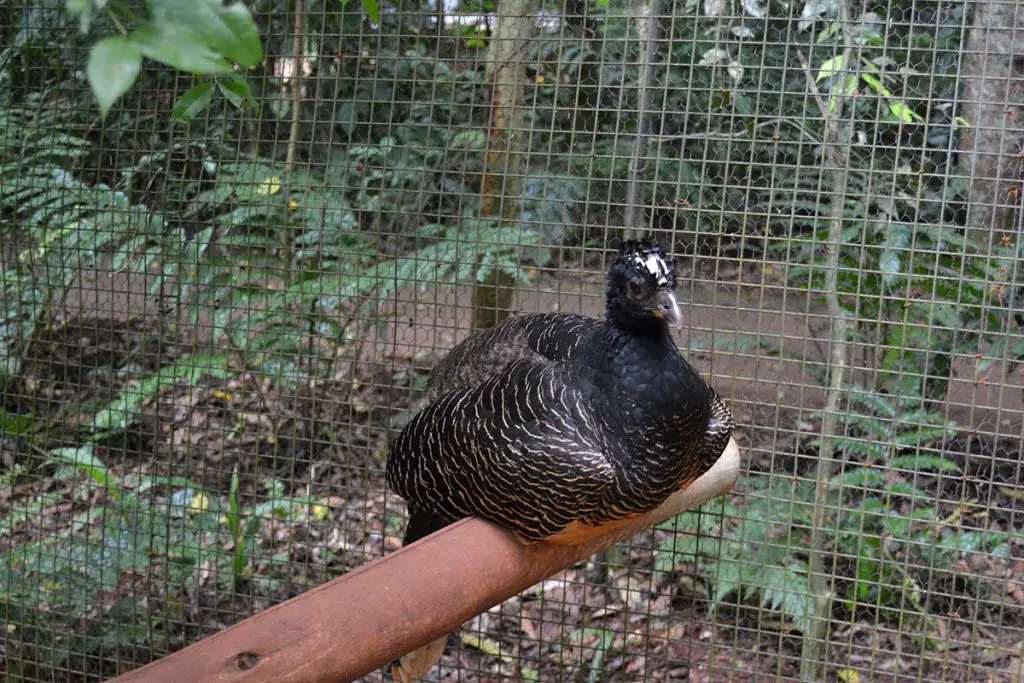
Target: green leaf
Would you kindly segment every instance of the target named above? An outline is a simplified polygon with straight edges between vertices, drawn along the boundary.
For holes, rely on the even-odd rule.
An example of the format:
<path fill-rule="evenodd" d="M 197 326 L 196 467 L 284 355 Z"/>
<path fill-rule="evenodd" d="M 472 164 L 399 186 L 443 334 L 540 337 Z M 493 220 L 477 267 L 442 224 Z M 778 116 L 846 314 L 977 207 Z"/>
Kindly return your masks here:
<path fill-rule="evenodd" d="M 853 386 L 848 391 L 848 395 L 850 400 L 872 411 L 877 411 L 890 418 L 896 418 L 898 410 L 897 406 L 892 402 L 891 398 L 873 390 L 858 386 Z"/>
<path fill-rule="evenodd" d="M 448 145 L 448 149 L 457 149 L 480 150 L 485 148 L 487 136 L 486 131 L 478 129 L 459 132 L 452 137 Z"/>
<path fill-rule="evenodd" d="M 856 74 L 851 74 L 846 77 L 845 82 L 845 94 L 849 96 L 855 95 L 857 91 L 857 86 L 858 80 Z"/>
<path fill-rule="evenodd" d="M 203 37 L 190 28 L 178 24 L 149 23 L 143 25 L 131 34 L 129 39 L 138 46 L 144 56 L 184 71 L 200 75 L 231 72 L 230 64 L 204 43 Z"/>
<path fill-rule="evenodd" d="M 14 415 L 10 415 L 0 407 L 0 434 L 5 434 L 15 436 L 20 436 L 27 433 L 35 421 L 34 415 L 30 414 Z"/>
<path fill-rule="evenodd" d="M 897 456 L 891 460 L 890 466 L 895 469 L 921 470 L 922 469 L 942 471 L 948 471 L 960 473 L 961 469 L 955 462 L 938 456 L 933 456 L 914 454 L 913 455 Z"/>
<path fill-rule="evenodd" d="M 111 36 L 96 43 L 91 50 L 86 69 L 87 79 L 98 102 L 101 114 L 104 118 L 111 107 L 134 83 L 140 71 L 142 54 L 138 45 L 121 36 Z"/>
<path fill-rule="evenodd" d="M 819 81 L 823 80 L 832 76 L 843 70 L 843 66 L 844 62 L 843 55 L 839 54 L 825 61 L 820 68 L 816 80 Z"/>
<path fill-rule="evenodd" d="M 380 16 L 380 11 L 379 0 L 363 0 L 363 11 L 370 19 L 371 23 L 375 25 L 379 23 Z"/>
<path fill-rule="evenodd" d="M 883 276 L 883 282 L 887 288 L 891 287 L 901 272 L 901 265 L 900 252 L 893 250 L 886 250 L 882 255 L 879 262 L 879 266 Z"/>
<path fill-rule="evenodd" d="M 358 120 L 357 104 L 353 101 L 346 101 L 341 104 L 335 117 L 335 121 L 340 125 L 345 135 L 351 135 Z"/>
<path fill-rule="evenodd" d="M 258 104 L 254 98 L 249 83 L 236 74 L 232 74 L 232 79 L 219 82 L 218 86 L 221 92 L 230 103 L 238 109 L 245 103 L 249 104 L 253 109 L 258 110 Z"/>
<path fill-rule="evenodd" d="M 120 496 L 117 490 L 118 479 L 111 475 L 107 467 L 95 454 L 93 444 L 88 444 L 78 447 L 58 448 L 49 452 L 51 462 L 65 462 L 71 464 L 86 473 L 95 481 L 106 489 L 114 494 L 116 499 L 120 500 Z"/>
<path fill-rule="evenodd" d="M 873 439 L 842 437 L 836 441 L 836 446 L 844 452 L 859 453 L 875 460 L 880 460 L 884 458 L 888 451 L 888 445 Z M 814 445 L 820 448 L 820 439 L 814 439 Z"/>
<path fill-rule="evenodd" d="M 987 546 L 1005 542 L 1009 535 L 1005 533 L 988 531 L 984 532 L 968 531 L 970 532 L 959 532 L 947 535 L 940 540 L 939 547 L 943 549 L 962 553 L 971 552 L 983 552 Z"/>
<path fill-rule="evenodd" d="M 910 123 L 923 121 L 922 117 L 915 112 L 907 105 L 901 101 L 897 100 L 890 100 L 888 103 L 889 109 L 893 116 L 903 123 Z"/>
<path fill-rule="evenodd" d="M 136 386 L 127 388 L 105 408 L 99 411 L 93 419 L 92 428 L 98 437 L 106 436 L 110 433 L 124 430 L 136 420 L 142 405 L 168 386 L 173 386 L 182 381 L 194 385 L 205 373 L 222 378 L 228 376 L 229 357 L 221 354 L 196 354 L 182 357 L 173 364 L 163 368 L 140 383 Z"/>
<path fill-rule="evenodd" d="M 932 427 L 919 427 L 905 433 L 899 434 L 895 440 L 897 445 L 904 446 L 916 447 L 925 442 L 934 441 L 952 437 L 958 433 L 959 429 L 955 423 L 951 422 L 949 424 Z"/>
<path fill-rule="evenodd" d="M 833 476 L 830 480 L 830 486 L 835 487 L 841 486 L 855 488 L 867 488 L 879 491 L 885 490 L 887 483 L 885 477 L 880 470 L 873 468 L 862 467 L 847 470 L 842 473 Z"/>
<path fill-rule="evenodd" d="M 235 83 L 218 83 L 217 86 L 222 95 L 227 99 L 230 104 L 237 109 L 241 108 L 245 102 L 245 96 L 240 92 L 238 92 L 239 89 Z"/>
<path fill-rule="evenodd" d="M 808 577 L 809 570 L 805 562 L 793 559 L 787 566 L 774 565 L 770 563 L 758 568 L 755 576 L 759 583 L 762 604 L 770 607 L 793 619 L 795 627 L 803 632 L 807 632 L 813 613 L 813 601 L 810 597 L 810 587 Z"/>
<path fill-rule="evenodd" d="M 654 571 L 659 574 L 673 571 L 677 565 L 683 562 L 692 561 L 699 555 L 715 558 L 721 555 L 722 542 L 720 538 L 708 538 L 693 534 L 677 533 L 661 545 L 655 553 L 655 562 Z"/>
<path fill-rule="evenodd" d="M 837 34 L 839 23 L 837 22 L 832 22 L 819 32 L 815 39 L 815 43 L 823 43 L 830 38 Z"/>
<path fill-rule="evenodd" d="M 245 67 L 256 67 L 263 58 L 259 32 L 250 12 L 242 2 L 234 2 L 225 6 L 218 0 L 150 0 L 149 4 L 152 18 L 155 23 L 189 27 L 201 36 L 206 47 Z"/>
<path fill-rule="evenodd" d="M 73 16 L 77 16 L 79 21 L 79 31 L 84 34 L 88 32 L 93 13 L 93 0 L 66 0 L 66 11 Z"/>
<path fill-rule="evenodd" d="M 206 108 L 211 101 L 215 90 L 214 83 L 201 83 L 185 92 L 173 106 L 171 115 L 174 120 L 184 123 L 188 123 Z"/>
<path fill-rule="evenodd" d="M 258 27 L 247 7 L 241 1 L 223 6 L 219 0 L 212 0 L 211 4 L 215 9 L 219 21 L 212 25 L 215 30 L 209 33 L 218 41 L 212 45 L 228 58 L 245 67 L 254 67 L 259 65 L 262 60 L 262 49 Z"/>
<path fill-rule="evenodd" d="M 232 476 L 230 481 L 229 498 L 229 514 L 227 520 L 229 528 L 233 536 L 237 537 L 241 529 L 241 508 L 239 500 L 240 481 L 237 462 L 233 469 Z"/>
<path fill-rule="evenodd" d="M 897 481 L 892 483 L 889 487 L 888 492 L 892 494 L 904 496 L 916 501 L 926 501 L 934 499 L 935 495 L 927 492 L 906 482 Z"/>
<path fill-rule="evenodd" d="M 887 98 L 892 96 L 892 93 L 883 84 L 881 80 L 872 74 L 862 73 L 861 76 L 866 83 L 876 92 Z"/>

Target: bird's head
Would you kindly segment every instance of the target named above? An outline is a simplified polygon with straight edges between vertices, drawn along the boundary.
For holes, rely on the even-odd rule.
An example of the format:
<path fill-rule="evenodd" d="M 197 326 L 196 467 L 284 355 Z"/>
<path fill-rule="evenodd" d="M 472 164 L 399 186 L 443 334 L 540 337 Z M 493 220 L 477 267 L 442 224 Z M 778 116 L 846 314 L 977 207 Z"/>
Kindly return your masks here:
<path fill-rule="evenodd" d="M 606 307 L 608 317 L 626 327 L 639 328 L 681 324 L 681 314 L 675 294 L 677 277 L 672 262 L 666 259 L 660 247 L 647 241 L 626 240 L 621 246 L 617 257 L 609 268 L 606 283 Z"/>

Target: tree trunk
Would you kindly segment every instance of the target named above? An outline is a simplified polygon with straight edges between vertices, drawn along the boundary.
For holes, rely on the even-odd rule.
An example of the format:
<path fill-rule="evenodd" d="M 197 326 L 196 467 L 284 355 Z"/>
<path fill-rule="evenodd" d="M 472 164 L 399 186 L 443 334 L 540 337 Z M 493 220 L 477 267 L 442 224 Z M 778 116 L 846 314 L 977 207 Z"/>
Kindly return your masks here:
<path fill-rule="evenodd" d="M 972 22 L 967 39 L 963 67 L 964 86 L 962 115 L 970 127 L 964 129 L 960 140 L 961 162 L 970 179 L 970 192 L 967 223 L 969 237 L 983 249 L 999 242 L 1002 237 L 1013 232 L 1021 206 L 1024 165 L 1024 80 L 1024 6 L 1019 1 L 989 0 L 974 2 Z"/>
<path fill-rule="evenodd" d="M 593 138 L 599 130 L 598 117 L 600 110 L 600 72 L 598 68 L 599 55 L 591 55 L 584 49 L 585 58 L 581 62 L 575 87 L 575 97 L 571 114 L 573 118 L 574 145 L 585 143 L 589 147 Z M 595 21 L 589 12 L 589 0 L 565 0 L 564 21 L 573 28 L 573 33 L 584 41 L 597 43 L 597 49 L 601 50 L 601 43 L 596 37 Z"/>
<path fill-rule="evenodd" d="M 481 188 L 480 218 L 497 218 L 502 226 L 513 224 L 520 219 L 521 181 L 524 169 L 520 150 L 529 125 L 523 108 L 515 107 L 526 84 L 525 62 L 529 43 L 536 34 L 535 12 L 531 0 L 503 0 L 498 6 L 494 32 L 488 52 L 488 74 L 491 85 L 490 112 L 485 166 Z M 516 282 L 510 274 L 495 267 L 483 282 L 476 282 L 474 293 L 473 328 L 481 329 L 495 325 L 509 315 Z"/>
<path fill-rule="evenodd" d="M 646 184 L 646 169 L 650 138 L 650 110 L 655 78 L 661 25 L 662 0 L 633 0 L 631 4 L 631 18 L 635 25 L 639 47 L 640 64 L 636 91 L 636 131 L 630 160 L 624 223 L 628 234 L 633 237 L 640 237 L 647 219 L 639 204 L 645 196 L 640 187 Z"/>

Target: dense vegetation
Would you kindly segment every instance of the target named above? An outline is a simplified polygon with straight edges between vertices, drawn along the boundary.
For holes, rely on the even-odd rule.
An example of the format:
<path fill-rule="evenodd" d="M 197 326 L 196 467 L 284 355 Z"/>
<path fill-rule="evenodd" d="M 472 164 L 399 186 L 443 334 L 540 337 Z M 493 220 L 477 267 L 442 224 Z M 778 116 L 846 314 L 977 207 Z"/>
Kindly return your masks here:
<path fill-rule="evenodd" d="M 8 680 L 111 674 L 99 660 L 120 652 L 126 667 L 177 647 L 215 626 L 188 624 L 190 587 L 213 579 L 227 593 L 275 600 L 367 558 L 330 556 L 300 578 L 271 536 L 280 528 L 325 529 L 331 513 L 300 448 L 273 444 L 273 465 L 218 463 L 219 478 L 120 455 L 168 394 L 227 404 L 256 393 L 251 413 L 273 413 L 267 389 L 300 395 L 336 385 L 365 339 L 395 314 L 388 301 L 407 289 L 485 281 L 498 270 L 525 286 L 584 245 L 606 246 L 623 221 L 628 169 L 638 122 L 639 45 L 627 1 L 539 3 L 558 23 L 542 27 L 524 57 L 531 87 L 519 94 L 530 124 L 519 222 L 511 230 L 480 214 L 481 178 L 488 146 L 487 24 L 440 29 L 431 3 L 308 3 L 303 64 L 292 60 L 292 17 L 284 0 L 254 1 L 250 13 L 234 4 L 224 30 L 200 34 L 188 60 L 165 39 L 189 3 L 52 1 L 0 7 L 5 48 L 0 55 L 0 387 L 0 537 L 0 617 L 5 623 Z M 993 599 L 994 583 L 955 569 L 967 552 L 1008 558 L 1015 529 L 1009 515 L 966 521 L 955 481 L 978 472 L 974 461 L 949 454 L 964 433 L 943 408 L 956 356 L 977 354 L 982 364 L 1024 355 L 1013 335 L 1013 241 L 988 254 L 964 238 L 964 183 L 952 172 L 959 119 L 954 104 L 965 4 L 908 1 L 871 5 L 844 39 L 830 5 L 673 4 L 654 84 L 650 153 L 640 195 L 651 228 L 672 233 L 682 256 L 768 265 L 790 290 L 821 294 L 832 203 L 843 204 L 839 290 L 859 374 L 844 390 L 839 444 L 843 467 L 835 476 L 824 542 L 837 576 L 836 613 L 847 621 L 864 616 L 926 633 L 938 607 L 920 596 L 944 581 L 981 600 Z M 650 561 L 653 574 L 664 578 L 692 566 L 709 580 L 713 606 L 758 601 L 781 611 L 796 631 L 814 616 L 805 600 L 814 484 L 806 463 L 820 441 L 820 413 L 794 417 L 802 436 L 798 456 L 751 473 L 717 515 L 691 513 L 672 521 Z M 76 333 L 66 307 L 81 273 L 92 271 L 143 274 L 161 324 L 118 323 L 133 341 L 69 376 L 55 364 Z M 828 194 L 822 113 L 808 91 L 808 75 L 828 97 L 858 93 L 845 131 L 851 158 L 843 197 Z M 384 379 L 405 390 L 373 401 L 395 401 L 363 450 L 379 452 L 379 435 L 401 418 L 423 377 L 412 371 Z M 364 413 L 359 376 L 344 376 L 347 425 Z M 337 430 L 318 423 L 290 438 L 336 444 Z M 490 3 L 464 2 L 452 13 L 490 15 Z M 359 461 L 365 487 L 380 485 L 371 458 Z M 974 494 L 1010 511 L 1013 500 L 978 487 Z M 855 64 L 836 61 L 846 38 L 855 43 Z M 202 348 L 185 341 L 196 325 L 210 330 Z M 225 606 L 224 620 L 265 603 Z M 766 357 L 785 357 L 785 348 L 760 348 Z M 732 343 L 766 345 L 754 335 Z"/>

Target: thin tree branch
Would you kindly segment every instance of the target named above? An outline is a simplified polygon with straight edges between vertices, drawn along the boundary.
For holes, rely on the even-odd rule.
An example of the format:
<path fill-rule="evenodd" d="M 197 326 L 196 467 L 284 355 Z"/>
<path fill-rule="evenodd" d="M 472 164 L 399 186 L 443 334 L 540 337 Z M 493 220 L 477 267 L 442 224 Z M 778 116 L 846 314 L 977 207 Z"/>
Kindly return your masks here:
<path fill-rule="evenodd" d="M 630 160 L 625 217 L 624 221 L 627 235 L 635 237 L 641 232 L 642 213 L 638 204 L 638 199 L 641 195 L 640 188 L 645 181 L 646 164 L 650 141 L 651 102 L 654 84 L 661 27 L 660 17 L 663 11 L 663 0 L 635 0 L 633 6 L 641 57 L 640 66 L 641 70 L 637 94 L 637 128 Z"/>
<path fill-rule="evenodd" d="M 293 54 L 294 66 L 294 72 L 291 82 L 291 102 L 292 114 L 290 132 L 287 144 L 285 166 L 286 170 L 289 174 L 294 167 L 300 127 L 301 93 L 303 85 L 303 69 L 305 56 L 304 43 L 304 29 L 305 15 L 304 0 L 295 0 L 294 11 Z"/>
<path fill-rule="evenodd" d="M 848 79 L 854 48 L 849 38 L 850 18 L 849 8 L 845 0 L 839 4 L 840 39 L 842 43 L 842 70 L 833 86 L 835 107 L 831 113 L 822 96 L 803 53 L 798 53 L 811 92 L 816 100 L 824 122 L 825 160 L 833 168 L 832 201 L 826 250 L 825 295 L 831 325 L 830 336 L 830 358 L 826 398 L 821 430 L 821 442 L 815 475 L 815 489 L 811 538 L 809 546 L 809 596 L 811 608 L 808 630 L 803 636 L 801 655 L 801 677 L 803 681 L 815 681 L 820 679 L 831 606 L 832 591 L 831 580 L 824 567 L 824 549 L 830 480 L 833 473 L 837 431 L 840 416 L 839 407 L 849 361 L 848 342 L 849 322 L 839 300 L 838 281 L 849 157 L 842 132 L 844 106 L 850 94 Z"/>
<path fill-rule="evenodd" d="M 528 108 L 519 106 L 521 96 L 527 87 L 525 55 L 537 32 L 535 0 L 500 0 L 497 5 L 494 33 L 488 51 L 487 74 L 491 85 L 487 145 L 481 182 L 480 218 L 497 219 L 501 226 L 514 226 L 522 220 L 522 183 L 525 172 L 525 154 Z M 509 316 L 516 283 L 514 275 L 495 265 L 484 278 L 475 282 L 472 318 L 473 329 L 484 329 L 497 324 Z M 516 248 L 515 244 L 506 244 L 504 248 Z"/>

